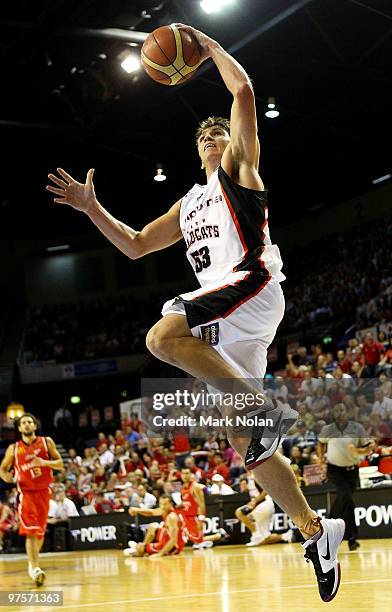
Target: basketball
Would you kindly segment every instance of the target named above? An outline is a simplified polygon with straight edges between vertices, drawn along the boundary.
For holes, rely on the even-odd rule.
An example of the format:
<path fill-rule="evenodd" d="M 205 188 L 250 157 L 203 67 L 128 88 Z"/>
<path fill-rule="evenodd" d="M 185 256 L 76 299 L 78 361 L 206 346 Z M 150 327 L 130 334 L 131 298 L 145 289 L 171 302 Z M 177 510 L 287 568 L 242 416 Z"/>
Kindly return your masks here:
<path fill-rule="evenodd" d="M 141 52 L 141 59 L 143 67 L 149 76 L 156 82 L 166 85 L 177 85 L 190 79 L 194 74 L 200 64 L 200 48 L 195 38 L 186 31 L 173 25 L 158 28 L 151 33 L 144 42 Z"/>

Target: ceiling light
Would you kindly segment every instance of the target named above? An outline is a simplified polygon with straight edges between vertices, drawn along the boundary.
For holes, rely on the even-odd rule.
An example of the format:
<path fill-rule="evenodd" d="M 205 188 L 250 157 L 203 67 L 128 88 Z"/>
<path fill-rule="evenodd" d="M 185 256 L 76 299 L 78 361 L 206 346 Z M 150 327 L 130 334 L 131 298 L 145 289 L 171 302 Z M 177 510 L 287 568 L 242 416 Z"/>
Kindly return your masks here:
<path fill-rule="evenodd" d="M 81 401 L 81 400 L 80 396 L 71 396 L 70 399 L 70 403 L 75 405 L 80 403 Z"/>
<path fill-rule="evenodd" d="M 70 249 L 70 245 L 60 245 L 56 246 L 48 247 L 46 249 L 47 252 L 56 252 L 65 251 Z"/>
<path fill-rule="evenodd" d="M 374 186 L 378 184 L 386 181 L 392 178 L 392 177 L 391 173 L 389 173 L 385 175 L 373 180 L 372 182 Z"/>
<path fill-rule="evenodd" d="M 276 105 L 276 101 L 274 97 L 269 97 L 267 103 L 268 110 L 265 112 L 265 116 L 268 118 L 272 119 L 277 118 L 280 114 L 280 113 Z"/>
<path fill-rule="evenodd" d="M 122 61 L 121 66 L 123 70 L 130 74 L 139 70 L 141 65 L 140 60 L 141 59 L 134 54 L 130 54 Z"/>
<path fill-rule="evenodd" d="M 201 8 L 208 14 L 210 14 L 218 12 L 227 6 L 233 3 L 233 0 L 202 0 L 200 3 Z"/>
<path fill-rule="evenodd" d="M 166 176 L 163 172 L 163 168 L 162 168 L 158 166 L 157 169 L 155 177 L 154 175 L 154 180 L 158 182 L 162 182 L 166 180 Z"/>

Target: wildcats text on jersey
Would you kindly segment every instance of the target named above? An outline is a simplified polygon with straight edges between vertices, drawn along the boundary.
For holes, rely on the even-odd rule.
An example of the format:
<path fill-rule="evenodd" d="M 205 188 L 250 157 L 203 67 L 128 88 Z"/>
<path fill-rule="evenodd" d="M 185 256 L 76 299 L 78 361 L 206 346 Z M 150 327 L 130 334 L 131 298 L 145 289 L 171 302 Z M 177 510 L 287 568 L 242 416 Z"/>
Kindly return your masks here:
<path fill-rule="evenodd" d="M 210 238 L 219 238 L 219 229 L 217 225 L 211 226 L 213 225 L 203 225 L 205 226 L 198 227 L 189 231 L 186 236 L 185 240 L 188 248 L 196 242 Z"/>

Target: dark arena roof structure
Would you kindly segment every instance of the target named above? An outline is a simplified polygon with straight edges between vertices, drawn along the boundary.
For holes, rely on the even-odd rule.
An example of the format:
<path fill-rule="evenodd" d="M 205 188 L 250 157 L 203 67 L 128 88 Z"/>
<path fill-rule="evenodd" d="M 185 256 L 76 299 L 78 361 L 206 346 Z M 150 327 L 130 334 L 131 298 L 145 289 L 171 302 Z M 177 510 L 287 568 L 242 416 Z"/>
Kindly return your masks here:
<path fill-rule="evenodd" d="M 50 207 L 50 198 L 45 191 L 46 173 L 60 165 L 81 178 L 90 166 L 96 168 L 96 185 L 99 198 L 116 215 L 137 227 L 162 213 L 195 182 L 203 179 L 193 142 L 193 134 L 199 120 L 211 114 L 229 114 L 230 97 L 211 62 L 192 81 L 182 86 L 168 88 L 155 83 L 141 71 L 129 76 L 120 66 L 124 54 L 141 45 L 140 32 L 149 32 L 162 25 L 180 21 L 191 24 L 215 38 L 243 64 L 253 80 L 256 93 L 262 149 L 261 172 L 270 193 L 272 226 L 280 226 L 313 210 L 340 202 L 371 189 L 373 179 L 390 171 L 392 87 L 392 6 L 390 0 L 237 0 L 222 14 L 206 15 L 196 0 L 14 0 L 2 3 L 0 21 L 0 55 L 2 78 L 0 105 L 0 130 L 3 156 L 0 187 L 0 232 L 2 236 L 28 237 L 95 232 L 82 216 Z M 273 121 L 264 116 L 269 95 L 275 97 L 281 114 Z M 163 164 L 168 181 L 158 184 L 152 181 L 158 161 Z"/>

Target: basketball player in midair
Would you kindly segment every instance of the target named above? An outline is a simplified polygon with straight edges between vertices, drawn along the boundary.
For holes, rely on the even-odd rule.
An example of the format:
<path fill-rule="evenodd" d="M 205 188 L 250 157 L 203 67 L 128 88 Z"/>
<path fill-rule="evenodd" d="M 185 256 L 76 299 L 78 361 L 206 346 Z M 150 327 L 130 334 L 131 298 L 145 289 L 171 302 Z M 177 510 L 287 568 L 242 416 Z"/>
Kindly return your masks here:
<path fill-rule="evenodd" d="M 45 574 L 39 566 L 39 555 L 44 539 L 49 509 L 50 491 L 49 486 L 53 481 L 52 469 L 61 470 L 63 466 L 63 461 L 54 442 L 50 437 L 36 436 L 37 422 L 32 414 L 26 413 L 18 419 L 17 425 L 22 438 L 8 447 L 0 467 L 0 476 L 6 483 L 13 483 L 15 476 L 18 494 L 19 533 L 26 536 L 26 550 L 28 558 L 28 574 L 37 586 L 41 586 L 45 579 Z"/>
<path fill-rule="evenodd" d="M 219 388 L 220 381 L 234 381 L 236 390 L 255 393 L 254 381 L 264 378 L 267 361 L 267 349 L 273 339 L 284 312 L 284 298 L 280 283 L 284 279 L 279 249 L 271 243 L 267 217 L 266 193 L 258 171 L 260 151 L 254 93 L 249 77 L 241 66 L 218 43 L 194 28 L 177 24 L 196 38 L 202 50 L 202 62 L 210 58 L 215 64 L 233 99 L 230 120 L 212 117 L 201 123 L 197 131 L 197 149 L 208 182 L 203 186 L 197 184 L 169 209 L 167 213 L 137 231 L 117 220 L 98 202 L 93 185 L 93 168 L 88 171 L 85 183 L 79 183 L 61 168 L 49 177 L 52 183 L 46 188 L 55 194 L 55 202 L 68 205 L 85 213 L 105 236 L 129 258 L 135 259 L 167 247 L 184 238 L 187 245 L 187 256 L 202 288 L 180 295 L 164 304 L 161 318 L 148 332 L 146 342 L 151 353 L 160 359 L 184 370 L 192 376 Z M 249 438 L 229 436 L 232 445 L 244 459 L 246 467 L 254 470 L 255 478 L 299 528 L 305 539 L 305 557 L 314 564 L 321 599 L 329 602 L 336 594 L 340 580 L 340 567 L 337 560 L 337 551 L 344 534 L 344 522 L 340 519 L 321 519 L 309 506 L 298 486 L 291 468 L 276 451 L 283 436 L 295 421 L 297 413 L 284 405 L 266 400 L 262 408 L 274 425 L 255 430 Z"/>

